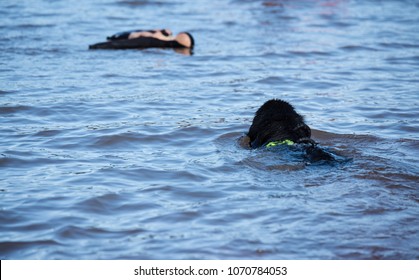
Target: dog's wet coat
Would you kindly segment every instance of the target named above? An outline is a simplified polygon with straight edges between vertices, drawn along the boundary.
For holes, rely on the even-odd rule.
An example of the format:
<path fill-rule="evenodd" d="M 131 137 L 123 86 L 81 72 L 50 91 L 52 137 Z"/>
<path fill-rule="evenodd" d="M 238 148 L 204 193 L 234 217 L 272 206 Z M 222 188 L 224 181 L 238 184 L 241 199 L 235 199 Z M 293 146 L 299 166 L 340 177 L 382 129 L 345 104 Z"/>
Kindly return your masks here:
<path fill-rule="evenodd" d="M 253 122 L 249 130 L 248 135 L 250 139 L 250 144 L 253 149 L 268 144 L 269 142 L 278 141 L 290 140 L 297 144 L 308 140 L 311 136 L 311 130 L 304 122 L 304 118 L 296 112 L 294 108 L 288 103 L 281 100 L 273 99 L 268 101 L 259 108 L 253 120 Z"/>
<path fill-rule="evenodd" d="M 317 143 L 311 139 L 311 130 L 309 126 L 305 124 L 303 116 L 302 116 L 296 112 L 292 105 L 285 101 L 277 99 L 272 99 L 263 104 L 257 111 L 247 134 L 250 140 L 249 144 L 251 148 L 268 147 L 284 144 L 288 145 L 301 144 L 300 146 L 304 149 L 306 158 L 310 161 L 329 160 L 335 160 L 331 153 L 325 151 L 317 146 Z"/>

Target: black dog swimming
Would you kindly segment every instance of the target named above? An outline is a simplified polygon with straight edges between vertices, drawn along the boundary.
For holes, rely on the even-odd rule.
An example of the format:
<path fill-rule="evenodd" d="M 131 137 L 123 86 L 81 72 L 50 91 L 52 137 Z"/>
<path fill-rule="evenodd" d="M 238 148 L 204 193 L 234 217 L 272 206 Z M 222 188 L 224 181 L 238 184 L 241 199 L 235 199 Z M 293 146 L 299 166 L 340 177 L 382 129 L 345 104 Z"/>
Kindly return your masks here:
<path fill-rule="evenodd" d="M 298 146 L 304 150 L 305 156 L 310 162 L 325 161 L 331 161 L 335 160 L 334 156 L 330 153 L 319 147 L 315 141 L 311 138 L 311 130 L 309 126 L 305 124 L 303 116 L 296 112 L 292 105 L 285 101 L 277 99 L 272 99 L 263 104 L 257 111 L 254 118 L 251 126 L 247 134 L 250 140 L 250 147 L 255 148 L 264 147 L 269 148 L 281 145 Z"/>

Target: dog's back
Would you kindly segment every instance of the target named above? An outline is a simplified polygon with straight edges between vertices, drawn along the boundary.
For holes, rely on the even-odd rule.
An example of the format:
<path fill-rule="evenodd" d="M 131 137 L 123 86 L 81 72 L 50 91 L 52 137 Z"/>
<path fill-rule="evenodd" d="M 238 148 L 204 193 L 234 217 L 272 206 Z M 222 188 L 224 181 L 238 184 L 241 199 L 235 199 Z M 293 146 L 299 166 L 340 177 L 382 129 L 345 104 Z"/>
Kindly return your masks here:
<path fill-rule="evenodd" d="M 250 146 L 253 148 L 257 148 L 273 141 L 281 141 L 290 140 L 295 143 L 301 143 L 309 140 L 311 136 L 311 130 L 304 122 L 304 118 L 296 112 L 294 108 L 288 103 L 282 100 L 277 99 L 273 99 L 268 101 L 260 107 L 256 113 L 248 133 L 250 140 Z"/>

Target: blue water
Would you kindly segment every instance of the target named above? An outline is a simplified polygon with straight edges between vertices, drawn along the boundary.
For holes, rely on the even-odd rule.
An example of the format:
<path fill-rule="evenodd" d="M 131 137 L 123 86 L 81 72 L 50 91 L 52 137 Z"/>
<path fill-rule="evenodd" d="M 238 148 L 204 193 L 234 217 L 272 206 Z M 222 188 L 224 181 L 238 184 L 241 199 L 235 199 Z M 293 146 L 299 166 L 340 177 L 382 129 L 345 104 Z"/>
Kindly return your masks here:
<path fill-rule="evenodd" d="M 0 8 L 0 259 L 419 259 L 419 1 L 302 0 L 298 1 L 227 0 L 205 1 L 128 1 L 105 0 L 67 1 L 2 1 Z M 255 111 L 270 98 L 280 98 L 292 103 L 313 130 L 313 138 L 331 151 L 352 160 L 346 163 L 308 165 L 287 151 L 247 150 L 240 145 L 241 137 L 247 132 Z M 136 28 L 170 28 L 173 32 L 188 31 L 195 36 L 196 47 L 192 56 L 161 49 L 115 51 L 89 51 L 87 47 L 113 33 Z"/>

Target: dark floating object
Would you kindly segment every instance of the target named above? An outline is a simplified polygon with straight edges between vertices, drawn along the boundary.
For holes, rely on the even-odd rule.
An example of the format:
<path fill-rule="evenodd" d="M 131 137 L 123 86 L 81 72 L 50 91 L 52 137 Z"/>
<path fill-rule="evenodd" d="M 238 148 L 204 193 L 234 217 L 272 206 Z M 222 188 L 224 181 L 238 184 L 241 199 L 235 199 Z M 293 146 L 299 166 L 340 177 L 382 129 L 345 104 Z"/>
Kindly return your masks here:
<path fill-rule="evenodd" d="M 108 37 L 106 42 L 97 43 L 89 46 L 89 49 L 135 49 L 158 48 L 187 49 L 192 50 L 194 46 L 194 40 L 191 34 L 187 32 L 182 32 L 173 37 L 171 30 L 166 29 L 162 29 L 160 30 L 147 30 L 149 31 L 137 30 L 120 32 Z"/>

